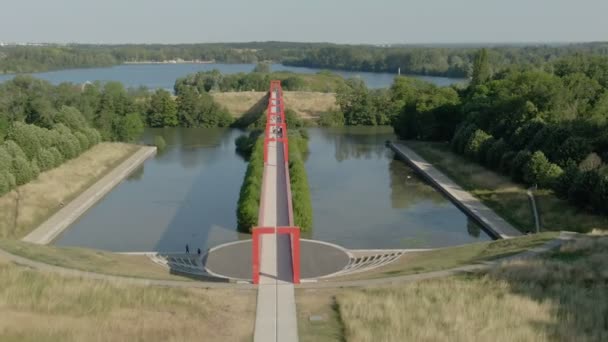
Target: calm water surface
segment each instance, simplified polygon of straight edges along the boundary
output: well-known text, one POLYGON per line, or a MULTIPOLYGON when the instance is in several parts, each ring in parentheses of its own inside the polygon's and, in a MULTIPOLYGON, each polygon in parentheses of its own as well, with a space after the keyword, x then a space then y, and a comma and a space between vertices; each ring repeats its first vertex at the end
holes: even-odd
MULTIPOLYGON (((154 135, 162 134, 168 143, 166 151, 145 163, 143 168, 133 174, 84 215, 55 242, 62 246, 79 246, 116 251, 181 251, 186 243, 206 249, 223 243, 249 237, 236 232, 236 202, 247 164, 234 151, 234 140, 241 134, 238 130, 215 129, 147 129, 144 140, 151 141, 154 135)), ((491 239, 475 223, 471 221, 450 202, 419 178, 403 162, 394 159, 393 153, 384 146, 384 140, 395 139, 389 128, 344 128, 336 129, 310 128, 310 151, 306 163, 313 202, 314 228, 308 237, 335 243, 350 248, 415 248, 447 246, 491 239)))
MULTIPOLYGON (((172 90, 176 79, 200 71, 208 71, 217 69, 226 74, 230 74, 242 72, 248 73, 254 69, 255 64, 185 64, 132 64, 101 68, 71 69, 38 73, 32 75, 38 78, 44 79, 54 84, 58 84, 63 82, 82 83, 89 81, 118 81, 129 87, 145 86, 153 89, 160 88, 172 90)), ((389 87, 392 83, 395 75, 387 73, 332 71, 346 78, 359 77, 363 79, 370 88, 382 88, 389 87)), ((423 76, 412 76, 440 86, 444 86, 465 81, 462 79, 454 78, 423 76)), ((317 73, 321 69, 285 66, 281 64, 273 64, 270 68, 274 71, 290 71, 298 73, 317 73)), ((0 75, 0 82, 12 79, 15 75, 0 75)))

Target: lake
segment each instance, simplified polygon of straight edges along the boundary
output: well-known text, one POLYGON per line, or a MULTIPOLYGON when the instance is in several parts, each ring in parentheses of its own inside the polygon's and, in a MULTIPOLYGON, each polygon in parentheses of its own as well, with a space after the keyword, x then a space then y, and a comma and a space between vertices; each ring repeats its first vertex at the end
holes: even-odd
MULTIPOLYGON (((55 245, 88 247, 113 251, 182 251, 186 243, 204 250, 224 243, 250 237, 236 232, 236 203, 247 164, 235 151, 234 141, 242 132, 230 129, 180 128, 146 129, 143 140, 150 143, 155 135, 162 135, 168 143, 166 150, 147 162, 86 213, 55 241, 55 245)), ((310 152, 306 159, 306 166, 313 204, 314 226, 305 237, 331 242, 349 248, 424 248, 450 246, 491 239, 487 234, 448 200, 415 174, 404 162, 395 159, 393 153, 383 145, 386 140, 395 138, 390 128, 351 127, 345 128, 309 128, 310 152)))
MULTIPOLYGON (((101 68, 71 69, 31 74, 35 77, 46 80, 54 84, 58 84, 63 82, 82 83, 96 81, 117 81, 122 83, 127 87, 134 87, 145 86, 152 89, 160 88, 172 90, 176 79, 195 72, 217 69, 224 74, 232 74, 242 72, 248 73, 254 69, 255 64, 222 64, 218 63, 208 64, 182 63, 184 64, 128 64, 101 68)), ((331 71, 346 78, 359 77, 364 80, 369 88, 386 88, 392 84, 395 74, 383 73, 339 71, 331 71)), ((439 86, 446 86, 451 84, 464 82, 464 79, 426 76, 412 76, 435 84, 439 86)), ((288 71, 307 74, 318 73, 320 69, 300 67, 293 67, 280 64, 272 64, 271 71, 288 71)), ((0 82, 12 79, 15 75, 0 75, 0 82)))

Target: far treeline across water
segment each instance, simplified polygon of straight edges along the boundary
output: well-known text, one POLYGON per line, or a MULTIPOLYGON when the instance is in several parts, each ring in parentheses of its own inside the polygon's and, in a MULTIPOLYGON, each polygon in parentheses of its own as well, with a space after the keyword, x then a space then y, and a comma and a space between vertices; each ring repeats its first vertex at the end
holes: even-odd
MULTIPOLYGON (((311 67, 323 69, 395 73, 400 69, 402 74, 456 77, 471 77, 476 52, 482 45, 402 45, 383 46, 361 45, 344 45, 323 43, 259 42, 249 43, 222 43, 167 45, 146 44, 132 45, 82 45, 4 46, 0 47, 0 73, 28 73, 61 69, 110 66, 129 63, 179 61, 233 63, 244 63, 273 62, 293 66, 311 67)), ((538 67, 549 64, 557 58, 579 54, 608 55, 608 43, 580 43, 574 44, 496 45, 488 49, 488 62, 494 69, 514 65, 527 65, 538 67)))

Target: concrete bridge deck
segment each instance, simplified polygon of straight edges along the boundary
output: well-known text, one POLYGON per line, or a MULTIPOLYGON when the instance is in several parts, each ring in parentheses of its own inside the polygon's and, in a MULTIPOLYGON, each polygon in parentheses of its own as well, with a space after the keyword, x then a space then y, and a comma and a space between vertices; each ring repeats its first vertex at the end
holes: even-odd
MULTIPOLYGON (((260 280, 258 290, 254 341, 298 341, 298 335, 294 288, 292 281, 293 277, 290 235, 276 234, 276 226, 290 226, 288 192, 286 178, 286 164, 284 158, 284 142, 270 141, 268 145, 268 160, 264 166, 259 227, 275 227, 275 233, 262 235, 260 241, 261 250, 260 255, 260 280)), ((279 89, 271 89, 269 104, 270 114, 277 114, 281 111, 280 102, 282 98, 279 89)), ((278 138, 279 133, 269 131, 269 138, 278 138)), ((281 133, 287 136, 287 131, 281 133)))

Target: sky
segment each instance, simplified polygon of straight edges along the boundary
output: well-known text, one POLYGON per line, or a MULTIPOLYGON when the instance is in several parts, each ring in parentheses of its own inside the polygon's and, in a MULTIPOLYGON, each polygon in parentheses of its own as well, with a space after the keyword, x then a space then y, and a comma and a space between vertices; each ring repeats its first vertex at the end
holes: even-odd
POLYGON ((111 43, 191 43, 214 42, 281 41, 383 44, 549 42, 608 41, 608 0, 285 0, 281 1, 259 0, 36 0, 0 0, 0 42, 111 43))

